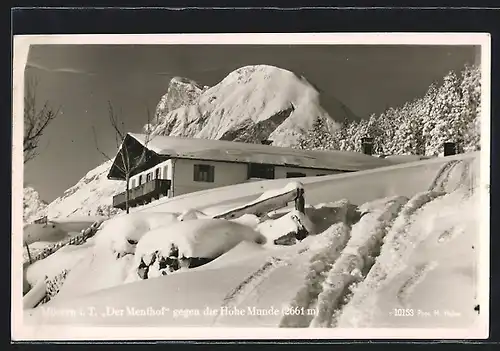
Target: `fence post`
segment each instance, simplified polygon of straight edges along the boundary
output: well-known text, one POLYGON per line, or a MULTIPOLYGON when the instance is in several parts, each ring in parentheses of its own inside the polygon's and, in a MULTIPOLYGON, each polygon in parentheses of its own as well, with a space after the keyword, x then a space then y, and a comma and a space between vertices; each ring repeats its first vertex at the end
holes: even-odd
POLYGON ((301 188, 297 190, 297 196, 295 200, 295 209, 301 213, 304 214, 305 212, 305 207, 304 190, 301 188))
POLYGON ((32 259, 31 254, 29 248, 29 246, 26 240, 25 242, 25 248, 26 246, 29 262, 31 265, 32 263, 32 259))

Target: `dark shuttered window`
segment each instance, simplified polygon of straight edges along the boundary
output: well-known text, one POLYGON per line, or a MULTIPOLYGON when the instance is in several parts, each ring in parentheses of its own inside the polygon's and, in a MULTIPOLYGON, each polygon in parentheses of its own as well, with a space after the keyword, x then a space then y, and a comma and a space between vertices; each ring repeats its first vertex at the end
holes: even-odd
POLYGON ((253 178, 274 179, 275 177, 275 167, 272 165, 260 164, 254 163, 250 163, 248 167, 248 178, 253 178))
POLYGON ((214 182, 214 166, 211 165, 197 164, 195 165, 194 166, 194 181, 201 182, 214 182))

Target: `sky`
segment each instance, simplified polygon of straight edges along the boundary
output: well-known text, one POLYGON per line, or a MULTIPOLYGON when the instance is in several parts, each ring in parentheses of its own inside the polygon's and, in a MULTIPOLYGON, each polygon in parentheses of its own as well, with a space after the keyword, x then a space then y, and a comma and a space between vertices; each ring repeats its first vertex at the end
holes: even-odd
POLYGON ((112 158, 116 152, 115 136, 108 119, 108 102, 120 113, 129 132, 138 132, 146 122, 148 110, 152 118, 158 102, 167 90, 170 79, 175 76, 190 78, 203 85, 214 86, 233 70, 246 65, 265 64, 287 69, 303 76, 321 92, 321 104, 327 110, 335 97, 346 105, 357 115, 365 119, 372 113, 381 113, 388 107, 395 107, 423 95, 433 81, 438 81, 451 70, 460 71, 466 63, 474 63, 477 58, 475 49, 470 46, 370 46, 326 45, 322 46, 260 45, 39 45, 30 47, 24 80, 37 79, 36 97, 38 105, 47 102, 61 112, 49 126, 40 141, 39 156, 25 164, 24 185, 34 187, 45 201, 50 202, 76 183, 89 171, 106 160, 97 150, 93 132, 95 128, 98 146, 112 158))

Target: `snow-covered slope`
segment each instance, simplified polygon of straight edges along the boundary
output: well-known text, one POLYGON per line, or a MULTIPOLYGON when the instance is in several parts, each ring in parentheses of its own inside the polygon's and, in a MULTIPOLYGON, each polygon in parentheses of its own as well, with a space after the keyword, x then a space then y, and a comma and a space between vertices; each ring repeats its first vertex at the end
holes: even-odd
POLYGON ((169 91, 163 98, 157 109, 158 125, 153 129, 155 134, 213 139, 233 140, 258 143, 269 138, 277 146, 293 146, 303 132, 310 129, 316 117, 325 120, 326 125, 333 130, 337 124, 345 119, 357 119, 340 101, 329 113, 321 106, 319 92, 306 79, 286 70, 267 65, 243 66, 230 73, 217 85, 203 90, 192 83, 186 85, 190 88, 183 91, 191 92, 186 104, 173 110, 164 106, 174 107, 178 104, 168 104, 172 90, 176 91, 179 84, 177 78, 172 81, 169 91))
POLYGON ((34 188, 30 187, 25 187, 23 190, 23 223, 29 223, 39 218, 44 216, 46 212, 47 203, 44 202, 40 197, 38 192, 34 188))
MULTIPOLYGON (((60 297, 48 302, 43 309, 26 310, 25 316, 27 323, 81 323, 89 325, 121 325, 291 327, 400 327, 465 328, 479 326, 481 316, 474 308, 484 302, 479 294, 480 202, 479 153, 475 153, 411 163, 349 174, 301 179, 305 192, 307 217, 315 227, 313 234, 294 245, 284 246, 243 242, 205 265, 123 285, 133 264, 130 257, 115 258, 98 254, 103 247, 87 247, 87 258, 93 268, 80 270, 62 286, 60 297), (77 315, 47 313, 47 307, 57 311, 88 311, 89 305, 97 313, 77 315), (95 275, 101 279, 90 284, 87 278, 95 275), (109 309, 123 313, 108 314, 109 309), (216 313, 203 313, 208 308, 216 313), (73 294, 63 294, 65 289, 73 294)), ((175 212, 196 208, 208 214, 259 198, 264 191, 282 187, 286 179, 244 184, 181 196, 134 212, 134 216, 148 216, 149 212, 175 212)), ((265 228, 267 237, 272 227, 249 220, 238 222, 254 229, 265 228)), ((285 209, 270 215, 263 223, 286 217, 285 209)), ((289 231, 288 226, 274 225, 275 230, 289 231)))
POLYGON ((112 196, 125 190, 125 183, 118 181, 113 181, 106 178, 112 161, 108 161, 90 171, 79 181, 72 187, 66 190, 62 196, 56 199, 47 206, 47 215, 49 219, 56 218, 65 217, 73 215, 84 215, 93 216, 97 215, 106 216, 117 213, 120 211, 112 207, 112 196))

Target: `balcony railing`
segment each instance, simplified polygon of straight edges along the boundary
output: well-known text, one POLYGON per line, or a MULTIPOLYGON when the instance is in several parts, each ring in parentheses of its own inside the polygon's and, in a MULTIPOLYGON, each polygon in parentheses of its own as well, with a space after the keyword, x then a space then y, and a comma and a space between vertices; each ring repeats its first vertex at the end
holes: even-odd
MULTIPOLYGON (((129 189, 129 207, 151 201, 152 198, 157 198, 161 195, 167 195, 170 188, 171 182, 170 180, 158 179, 154 179, 131 189, 129 189)), ((126 191, 113 196, 113 206, 117 208, 126 209, 126 191)))

